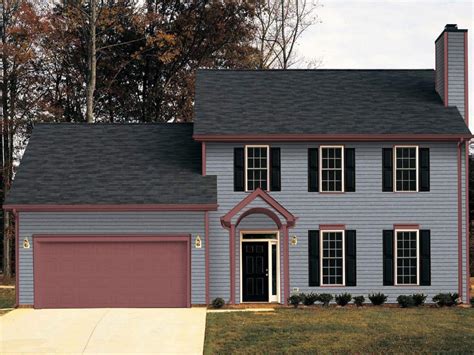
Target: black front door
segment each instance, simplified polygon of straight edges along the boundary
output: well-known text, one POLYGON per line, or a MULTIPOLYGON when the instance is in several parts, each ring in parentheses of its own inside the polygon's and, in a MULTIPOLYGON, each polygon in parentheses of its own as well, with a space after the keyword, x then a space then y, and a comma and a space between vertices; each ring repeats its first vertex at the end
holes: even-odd
POLYGON ((242 293, 244 302, 268 302, 269 298, 268 289, 268 242, 242 242, 242 269, 243 288, 242 293))

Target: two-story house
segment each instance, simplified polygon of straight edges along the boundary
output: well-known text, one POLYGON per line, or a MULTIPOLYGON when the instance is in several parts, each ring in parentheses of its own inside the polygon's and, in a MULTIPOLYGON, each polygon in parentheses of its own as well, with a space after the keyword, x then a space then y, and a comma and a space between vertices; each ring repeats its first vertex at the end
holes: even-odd
POLYGON ((285 303, 291 292, 346 293, 357 295, 383 291, 392 303, 401 294, 424 293, 430 298, 439 292, 457 292, 465 303, 469 296, 468 243, 468 143, 472 136, 468 128, 467 31, 448 24, 435 43, 436 70, 272 70, 260 71, 202 70, 197 73, 194 124, 37 124, 4 208, 16 214, 18 305, 40 307, 181 307, 204 304, 218 296, 230 303, 259 302, 285 303))

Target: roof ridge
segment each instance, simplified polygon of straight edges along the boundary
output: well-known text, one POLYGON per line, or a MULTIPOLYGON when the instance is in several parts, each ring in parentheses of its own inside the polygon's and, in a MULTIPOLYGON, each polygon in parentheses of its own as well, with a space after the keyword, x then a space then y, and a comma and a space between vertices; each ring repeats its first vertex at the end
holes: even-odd
POLYGON ((206 68, 200 68, 196 71, 201 71, 230 72, 284 72, 305 71, 309 72, 336 71, 434 71, 434 68, 388 68, 386 69, 382 68, 362 69, 351 69, 333 68, 311 69, 304 69, 300 68, 290 69, 237 69, 228 69, 206 68))

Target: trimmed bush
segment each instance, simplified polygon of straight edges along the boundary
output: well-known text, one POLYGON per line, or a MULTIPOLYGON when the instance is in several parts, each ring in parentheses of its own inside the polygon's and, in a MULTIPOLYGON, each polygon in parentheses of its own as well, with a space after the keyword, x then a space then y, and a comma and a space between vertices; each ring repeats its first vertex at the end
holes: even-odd
POLYGON ((301 294, 302 298, 302 301, 304 305, 309 306, 313 305, 318 299, 318 294, 312 292, 308 294, 301 294))
POLYGON ((224 299, 217 297, 219 298, 215 298, 212 302, 212 307, 216 309, 218 309, 222 308, 225 304, 225 303, 224 299))
POLYGON ((368 297, 372 304, 375 305, 375 306, 384 304, 386 302, 387 298, 383 293, 378 293, 376 294, 369 294, 369 296, 368 297))
POLYGON ((345 306, 351 301, 352 297, 352 295, 348 293, 343 293, 343 294, 335 296, 336 303, 341 306, 345 306))
POLYGON ((288 303, 292 305, 293 305, 294 308, 297 308, 302 301, 302 298, 300 294, 292 294, 288 299, 288 303))
POLYGON ((358 296, 356 296, 353 298, 354 304, 358 307, 362 307, 365 302, 365 297, 362 295, 358 296))
POLYGON ((330 294, 325 293, 318 295, 318 301, 322 303, 324 307, 325 306, 328 306, 331 301, 333 298, 334 297, 330 294))
POLYGON ((424 304, 427 297, 426 295, 422 294, 413 294, 412 296, 414 301, 414 305, 418 307, 424 304))
POLYGON ((456 293, 440 293, 436 295, 432 299, 438 306, 442 307, 446 306, 449 307, 453 306, 457 304, 458 294, 456 293))
POLYGON ((414 302, 413 296, 407 295, 401 295, 397 297, 397 301, 400 306, 400 307, 405 308, 411 307, 415 305, 415 300, 414 302))

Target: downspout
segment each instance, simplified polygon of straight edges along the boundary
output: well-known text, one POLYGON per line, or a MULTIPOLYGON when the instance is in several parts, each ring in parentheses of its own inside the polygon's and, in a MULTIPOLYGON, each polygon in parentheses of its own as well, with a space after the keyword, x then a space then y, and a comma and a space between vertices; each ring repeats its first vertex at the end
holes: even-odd
POLYGON ((470 228, 469 193, 469 145, 470 141, 466 139, 465 144, 465 186, 466 192, 465 205, 466 203, 465 210, 466 214, 465 218, 466 222, 466 298, 467 296, 466 302, 469 303, 470 299, 470 257, 469 253, 470 249, 470 228))
POLYGON ((458 192, 458 293, 462 302, 463 294, 462 289, 463 285, 462 258, 463 254, 462 241, 462 179, 461 156, 461 147, 465 140, 462 137, 457 144, 457 158, 458 192))
POLYGON ((209 305, 210 303, 210 296, 209 287, 210 279, 209 264, 210 260, 209 259, 210 252, 209 231, 209 211, 205 211, 204 217, 205 237, 205 275, 206 279, 205 284, 205 296, 206 304, 209 305))

